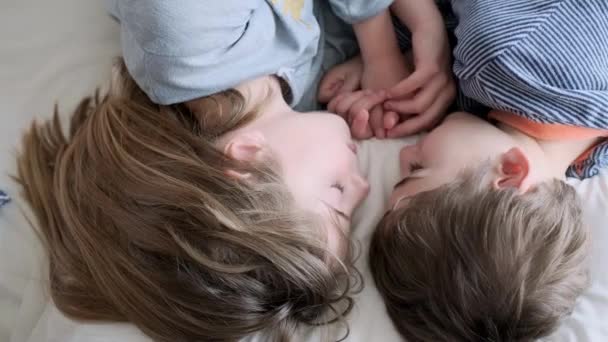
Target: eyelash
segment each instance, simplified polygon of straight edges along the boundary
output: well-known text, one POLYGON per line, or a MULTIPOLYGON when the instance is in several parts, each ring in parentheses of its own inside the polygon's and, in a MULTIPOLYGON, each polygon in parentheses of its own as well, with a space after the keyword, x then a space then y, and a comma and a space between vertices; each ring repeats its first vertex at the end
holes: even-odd
POLYGON ((332 185, 332 188, 336 188, 337 189, 342 193, 344 193, 344 189, 345 190, 343 185, 338 183, 336 183, 332 185))
POLYGON ((414 172, 423 168, 423 166, 419 163, 410 163, 410 173, 414 172))

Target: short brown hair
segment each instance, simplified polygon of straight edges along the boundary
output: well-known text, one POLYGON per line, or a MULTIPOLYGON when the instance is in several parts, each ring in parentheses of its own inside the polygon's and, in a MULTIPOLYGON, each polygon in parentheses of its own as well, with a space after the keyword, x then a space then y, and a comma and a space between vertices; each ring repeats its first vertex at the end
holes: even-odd
POLYGON ((63 134, 57 111, 52 120, 40 124, 34 123, 24 137, 22 151, 18 158, 18 176, 26 198, 36 215, 39 232, 47 247, 50 263, 50 288, 53 301, 62 312, 76 319, 132 322, 153 339, 159 341, 236 341, 252 333, 261 332, 269 341, 290 341, 298 324, 320 324, 345 315, 351 307, 352 263, 329 262, 325 235, 314 233, 318 222, 313 216, 299 211, 272 161, 258 165, 244 164, 228 158, 214 144, 216 138, 245 123, 256 113, 243 113, 245 98, 234 89, 197 101, 197 113, 182 106, 162 107, 151 102, 129 77, 123 63, 119 63, 108 95, 83 100, 72 116, 68 135, 63 134), (254 175, 245 181, 225 176, 225 170, 237 170, 254 175), (336 315, 327 317, 328 309, 336 315))
POLYGON ((577 299, 589 281, 584 263, 587 253, 587 231, 583 225, 580 204, 575 190, 564 182, 556 180, 540 184, 524 194, 519 194, 514 190, 497 190, 481 185, 485 170, 466 172, 454 182, 414 196, 408 204, 387 214, 380 222, 373 236, 370 249, 370 266, 376 284, 385 301, 387 311, 398 330, 409 341, 528 341, 547 335, 555 329, 562 318, 570 313, 577 299))

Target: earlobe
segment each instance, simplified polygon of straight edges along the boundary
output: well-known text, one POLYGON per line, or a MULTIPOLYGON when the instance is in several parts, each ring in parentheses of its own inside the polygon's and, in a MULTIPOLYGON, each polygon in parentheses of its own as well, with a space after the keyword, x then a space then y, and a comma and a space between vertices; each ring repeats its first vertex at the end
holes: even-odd
MULTIPOLYGON (((261 132, 253 131, 255 132, 248 132, 236 135, 230 139, 224 148, 224 154, 234 160, 247 163, 250 162, 261 161, 263 158, 265 139, 261 132)), ((251 174, 242 172, 235 170, 226 170, 226 175, 230 177, 243 180, 249 178, 251 174)))
POLYGON ((517 188, 520 193, 525 193, 529 187, 529 181, 528 181, 530 170, 530 164, 528 158, 520 148, 515 148, 515 147, 500 156, 500 163, 498 173, 494 180, 493 184, 495 189, 517 188))
POLYGON ((265 139, 262 133, 257 131, 252 132, 248 132, 236 135, 230 139, 224 148, 224 154, 232 159, 245 162, 251 162, 261 158, 261 154, 264 149, 265 139))

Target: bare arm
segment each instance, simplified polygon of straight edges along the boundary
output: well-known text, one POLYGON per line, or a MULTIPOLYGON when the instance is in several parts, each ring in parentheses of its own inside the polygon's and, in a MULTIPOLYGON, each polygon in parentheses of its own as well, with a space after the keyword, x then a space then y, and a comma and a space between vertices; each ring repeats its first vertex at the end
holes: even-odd
POLYGON ((413 34, 422 30, 443 30, 443 19, 434 1, 435 0, 396 0, 391 6, 392 11, 413 34))
POLYGON ((353 25, 354 29, 360 48, 363 61, 365 65, 376 63, 380 60, 385 60, 389 58, 401 58, 400 52, 396 36, 391 19, 389 10, 387 9, 375 16, 353 25))

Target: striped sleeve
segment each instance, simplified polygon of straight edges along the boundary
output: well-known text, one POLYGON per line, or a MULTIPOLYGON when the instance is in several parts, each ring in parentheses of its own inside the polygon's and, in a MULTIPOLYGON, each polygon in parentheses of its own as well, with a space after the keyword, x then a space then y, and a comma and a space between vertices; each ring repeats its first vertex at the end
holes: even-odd
POLYGON ((455 51, 455 72, 465 95, 491 108, 513 112, 542 123, 554 123, 603 129, 608 127, 608 3, 604 0, 571 1, 541 0, 536 1, 522 0, 500 1, 487 0, 483 1, 453 1, 455 10, 460 19, 456 33, 458 45, 455 51))
POLYGON ((593 149, 589 155, 584 160, 576 162, 569 167, 566 173, 567 177, 582 179, 590 178, 599 174, 600 170, 608 168, 608 140, 605 140, 593 149))

